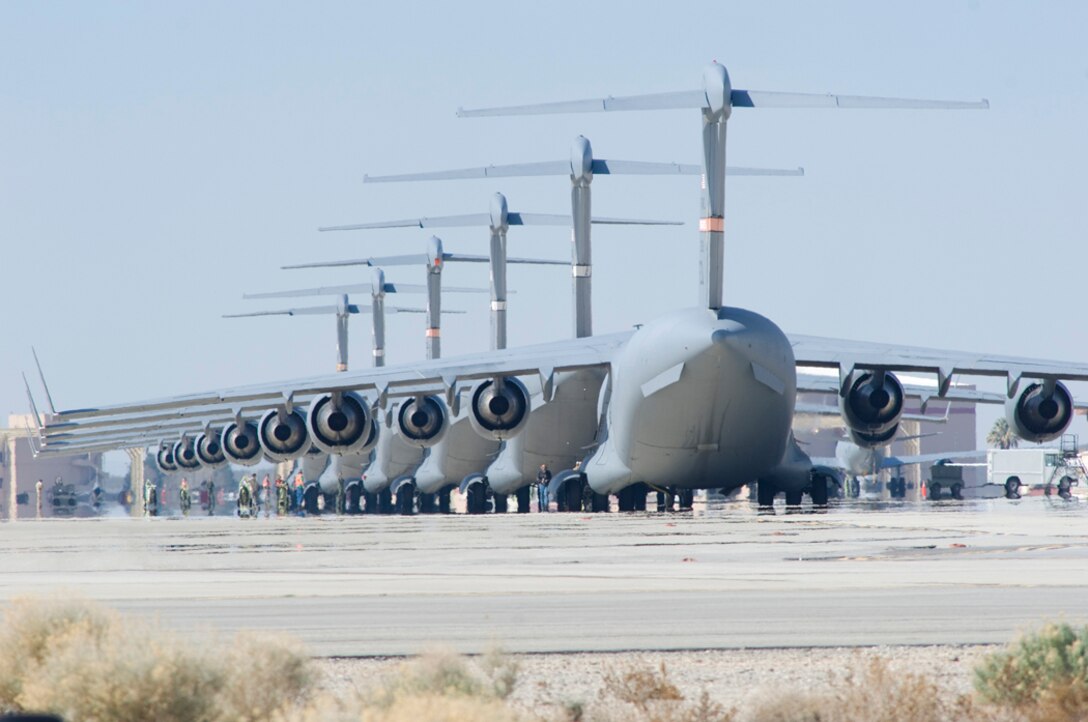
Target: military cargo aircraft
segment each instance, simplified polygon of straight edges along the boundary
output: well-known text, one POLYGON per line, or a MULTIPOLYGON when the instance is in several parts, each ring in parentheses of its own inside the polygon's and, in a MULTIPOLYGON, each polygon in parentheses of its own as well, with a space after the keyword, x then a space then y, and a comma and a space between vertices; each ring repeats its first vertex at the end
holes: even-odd
POLYGON ((896 434, 903 411, 904 392, 897 372, 934 374, 939 397, 948 393, 954 376, 988 376, 1006 379, 1006 415, 1013 430, 1024 440, 1043 441, 1058 437, 1073 418, 1074 402, 1065 381, 1088 381, 1088 365, 788 334, 764 315, 723 303, 725 126, 734 108, 790 107, 861 108, 985 108, 987 103, 762 92, 734 89, 725 68, 715 63, 705 70, 701 90, 463 112, 462 116, 684 108, 699 110, 703 119, 704 173, 699 306, 651 320, 635 330, 424 362, 52 413, 39 432, 38 453, 61 453, 131 446, 205 428, 204 439, 221 438, 223 448, 276 448, 289 455, 302 455, 313 443, 334 453, 352 452, 369 442, 377 419, 383 436, 395 424, 403 436, 431 446, 448 432, 450 418, 466 407, 476 431, 484 438, 516 440, 528 417, 557 403, 556 384, 562 374, 589 372, 602 378, 592 418, 596 428, 591 447, 583 450, 578 478, 598 494, 614 493, 641 482, 685 488, 733 488, 758 480, 762 503, 781 491, 792 504, 814 485, 812 461, 791 437, 799 366, 837 370, 840 411, 853 439, 861 446, 880 446, 896 434), (523 379, 536 379, 543 404, 535 410, 523 379), (402 400, 394 415, 391 401, 402 400))

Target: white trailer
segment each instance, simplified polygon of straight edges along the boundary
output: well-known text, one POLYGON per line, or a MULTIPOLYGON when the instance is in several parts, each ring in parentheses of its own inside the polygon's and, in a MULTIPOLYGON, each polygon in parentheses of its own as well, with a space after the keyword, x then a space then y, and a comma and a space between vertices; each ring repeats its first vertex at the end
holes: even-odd
POLYGON ((1080 483, 1081 479, 1088 479, 1088 474, 1077 453, 1076 437, 1067 442, 1063 436, 1061 447, 1040 447, 1024 449, 997 449, 987 452, 988 483, 1003 487, 1007 498, 1019 498, 1021 488, 1038 489, 1049 495, 1056 489, 1060 497, 1067 498, 1071 495, 1071 487, 1080 483))

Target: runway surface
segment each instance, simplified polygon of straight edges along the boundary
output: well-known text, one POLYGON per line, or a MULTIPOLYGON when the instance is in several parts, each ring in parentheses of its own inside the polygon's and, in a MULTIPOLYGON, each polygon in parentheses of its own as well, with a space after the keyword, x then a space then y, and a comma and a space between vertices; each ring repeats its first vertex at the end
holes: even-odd
POLYGON ((127 611, 158 617, 167 627, 223 635, 240 628, 278 629, 299 637, 321 656, 400 655, 442 643, 470 653, 498 644, 513 652, 548 652, 783 647, 1002 643, 1046 618, 1088 623, 1088 504, 1035 498, 935 504, 845 505, 823 513, 762 516, 741 502, 703 514, 647 514, 277 518, 250 520, 223 517, 22 521, 0 523, 0 602, 24 595, 79 594, 127 611))

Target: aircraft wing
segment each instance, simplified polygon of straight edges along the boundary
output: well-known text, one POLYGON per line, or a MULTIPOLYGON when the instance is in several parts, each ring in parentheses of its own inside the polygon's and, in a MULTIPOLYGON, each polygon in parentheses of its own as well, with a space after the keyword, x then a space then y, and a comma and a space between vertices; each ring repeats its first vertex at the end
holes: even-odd
POLYGON ((101 441, 124 449, 125 442, 147 438, 167 430, 179 434, 185 431, 199 431, 209 424, 229 420, 242 413, 253 414, 287 405, 302 405, 319 394, 337 391, 356 391, 366 393, 372 401, 381 401, 390 396, 409 396, 419 394, 446 394, 450 400, 469 382, 498 375, 515 376, 538 376, 545 389, 550 389, 553 373, 560 371, 606 366, 629 333, 620 333, 442 359, 240 387, 120 404, 64 410, 52 415, 40 433, 44 452, 56 451, 101 441))
POLYGON ((1076 381, 1088 381, 1088 363, 1066 363, 1028 358, 922 348, 900 345, 853 341, 802 335, 789 334, 797 365, 801 367, 821 367, 838 369, 841 382, 855 369, 881 369, 893 371, 911 371, 936 374, 938 378, 938 391, 949 391, 952 377, 957 374, 1004 377, 1008 379, 1009 389, 1014 389, 1021 378, 1034 378, 1076 381))
POLYGON ((880 462, 880 469, 889 469, 914 464, 934 464, 942 460, 971 459, 985 458, 988 450, 980 450, 949 452, 939 452, 924 454, 904 456, 887 456, 880 462))

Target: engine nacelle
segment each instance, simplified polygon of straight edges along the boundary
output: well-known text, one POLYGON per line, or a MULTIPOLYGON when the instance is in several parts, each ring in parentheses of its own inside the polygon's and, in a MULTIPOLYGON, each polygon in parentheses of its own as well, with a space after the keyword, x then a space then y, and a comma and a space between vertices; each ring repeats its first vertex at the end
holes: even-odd
POLYGON ((214 431, 201 433, 197 438, 194 444, 198 460, 203 467, 211 469, 220 468, 228 464, 221 440, 221 433, 214 431))
POLYGON ((259 440, 257 427, 253 422, 245 421, 239 425, 233 421, 224 427, 220 440, 223 453, 229 462, 245 466, 252 466, 258 464, 262 458, 262 452, 259 440))
POLYGON ((1019 438, 1035 443, 1043 443, 1059 437, 1068 427, 1073 415, 1073 399, 1066 386, 1060 382, 1056 382, 1053 392, 1047 396, 1044 384, 1037 382, 1029 385, 1014 398, 1007 401, 1005 410, 1007 422, 1019 438))
POLYGON ((853 374, 848 381, 847 391, 840 399, 840 410, 852 438, 859 446, 868 447, 880 446, 893 438, 897 430, 904 403, 904 393, 901 383, 893 374, 885 372, 864 372, 853 374))
POLYGON ((365 399, 353 392, 344 392, 338 395, 324 394, 314 399, 310 405, 307 416, 307 428, 313 445, 327 453, 340 455, 360 452, 369 445, 378 441, 373 420, 365 399))
POLYGON ((173 453, 175 463, 180 470, 187 471, 194 471, 200 468, 201 464, 197 454, 193 440, 189 438, 185 438, 174 444, 173 453))
POLYGON ((165 473, 177 472, 178 468, 174 458, 174 446, 163 442, 156 453, 156 464, 160 470, 165 473))
POLYGON ((435 445, 444 437, 449 427, 449 415, 445 404, 435 396, 408 398, 401 404, 397 418, 398 426, 404 439, 413 445, 423 448, 428 448, 435 445))
POLYGON ((524 427, 528 420, 530 412, 530 395, 522 382, 514 377, 500 378, 498 385, 495 379, 487 380, 477 385, 472 394, 469 415, 470 422, 474 430, 483 437, 495 440, 506 440, 518 434, 524 427))
POLYGON ((258 425, 258 439, 266 457, 276 463, 295 459, 304 455, 310 450, 311 446, 305 419, 299 409, 289 412, 273 409, 265 413, 258 425))

